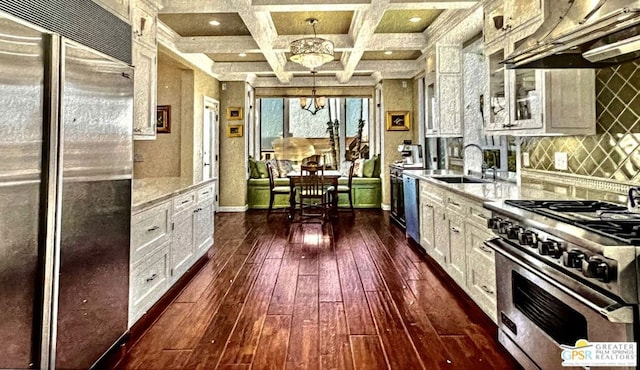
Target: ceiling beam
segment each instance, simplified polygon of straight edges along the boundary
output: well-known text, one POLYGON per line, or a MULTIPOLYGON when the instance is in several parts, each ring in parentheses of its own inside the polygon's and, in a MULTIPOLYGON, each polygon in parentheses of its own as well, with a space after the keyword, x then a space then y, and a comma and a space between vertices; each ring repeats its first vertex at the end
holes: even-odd
POLYGON ((342 54, 342 62, 344 66, 344 71, 338 74, 338 79, 343 83, 347 83, 353 74, 356 68, 378 25, 384 14, 389 3, 389 0, 371 0, 371 5, 365 10, 355 11, 350 28, 349 34, 354 41, 353 50, 342 54))

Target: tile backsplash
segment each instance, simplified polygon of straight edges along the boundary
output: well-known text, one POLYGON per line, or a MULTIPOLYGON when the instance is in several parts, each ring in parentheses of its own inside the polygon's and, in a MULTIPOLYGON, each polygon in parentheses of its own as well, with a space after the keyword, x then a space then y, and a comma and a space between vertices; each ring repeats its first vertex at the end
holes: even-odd
POLYGON ((577 175, 589 176, 623 182, 640 182, 640 59, 617 66, 598 70, 596 76, 596 134, 591 136, 541 137, 524 138, 522 145, 522 152, 528 152, 530 157, 530 169, 549 171, 556 171, 554 167, 554 152, 568 152, 568 170, 559 172, 577 175))

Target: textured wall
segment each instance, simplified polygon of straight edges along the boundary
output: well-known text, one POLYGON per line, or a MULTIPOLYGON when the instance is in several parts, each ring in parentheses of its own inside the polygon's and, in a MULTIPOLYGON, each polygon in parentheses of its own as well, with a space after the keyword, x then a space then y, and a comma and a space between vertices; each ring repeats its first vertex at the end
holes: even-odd
POLYGON ((244 121, 227 121, 226 114, 227 107, 245 107, 245 82, 226 82, 226 90, 222 90, 220 95, 221 109, 220 138, 220 177, 219 181, 220 187, 220 196, 219 205, 222 207, 241 207, 246 205, 246 183, 247 179, 245 171, 245 164, 246 158, 244 137, 236 137, 228 138, 226 134, 228 123, 235 124, 244 124, 244 121))
POLYGON ((397 146, 407 139, 414 140, 414 135, 413 131, 418 129, 415 125, 415 115, 413 114, 414 98, 413 94, 414 90, 414 80, 384 80, 382 86, 382 90, 385 114, 381 119, 384 138, 381 175, 383 183, 383 204, 390 205, 389 176, 388 166, 395 161, 402 159, 401 153, 397 151, 397 146), (406 111, 410 112, 410 131, 386 131, 386 112, 390 111, 406 111), (407 86, 403 88, 403 82, 406 82, 407 86))
POLYGON ((159 133, 156 140, 150 141, 134 141, 134 152, 138 157, 142 157, 144 161, 134 163, 134 178, 155 177, 179 177, 181 173, 181 143, 182 113, 182 70, 173 65, 163 63, 161 58, 158 64, 158 90, 157 105, 171 105, 171 133, 159 133))
POLYGON ((181 94, 183 103, 181 109, 182 123, 181 132, 181 158, 180 177, 187 179, 193 179, 193 150, 194 144, 193 139, 194 125, 195 121, 194 116, 194 103, 195 105, 194 92, 195 87, 194 80, 194 70, 182 70, 181 74, 182 84, 181 94))
POLYGON ((192 136, 192 153, 193 181, 202 181, 202 144, 203 132, 204 110, 204 96, 219 100, 220 98, 219 81, 200 71, 194 70, 194 87, 193 112, 194 122, 192 136))
POLYGON ((583 136, 528 138, 523 141, 522 152, 529 152, 531 169, 554 171, 554 152, 568 152, 568 171, 561 171, 573 174, 597 177, 624 182, 640 182, 640 60, 618 66, 599 70, 596 75, 596 110, 597 118, 596 135, 583 136))

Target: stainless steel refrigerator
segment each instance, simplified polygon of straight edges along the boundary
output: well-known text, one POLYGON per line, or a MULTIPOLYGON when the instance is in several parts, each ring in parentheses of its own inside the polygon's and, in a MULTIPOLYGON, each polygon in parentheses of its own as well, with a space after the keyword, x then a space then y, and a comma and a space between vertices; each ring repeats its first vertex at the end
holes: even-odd
POLYGON ((132 151, 133 71, 126 64, 0 12, 0 339, 0 368, 38 368, 85 369, 90 367, 127 331, 132 151))

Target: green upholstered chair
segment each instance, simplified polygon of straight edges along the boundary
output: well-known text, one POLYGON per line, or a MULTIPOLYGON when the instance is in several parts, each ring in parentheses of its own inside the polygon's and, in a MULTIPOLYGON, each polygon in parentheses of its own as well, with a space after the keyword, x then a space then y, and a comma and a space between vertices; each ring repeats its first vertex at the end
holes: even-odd
POLYGON ((270 199, 269 198, 268 217, 273 209, 274 200, 276 195, 290 195, 290 186, 276 186, 275 181, 273 174, 274 170, 272 167, 271 163, 267 163, 267 170, 269 179, 270 199))

